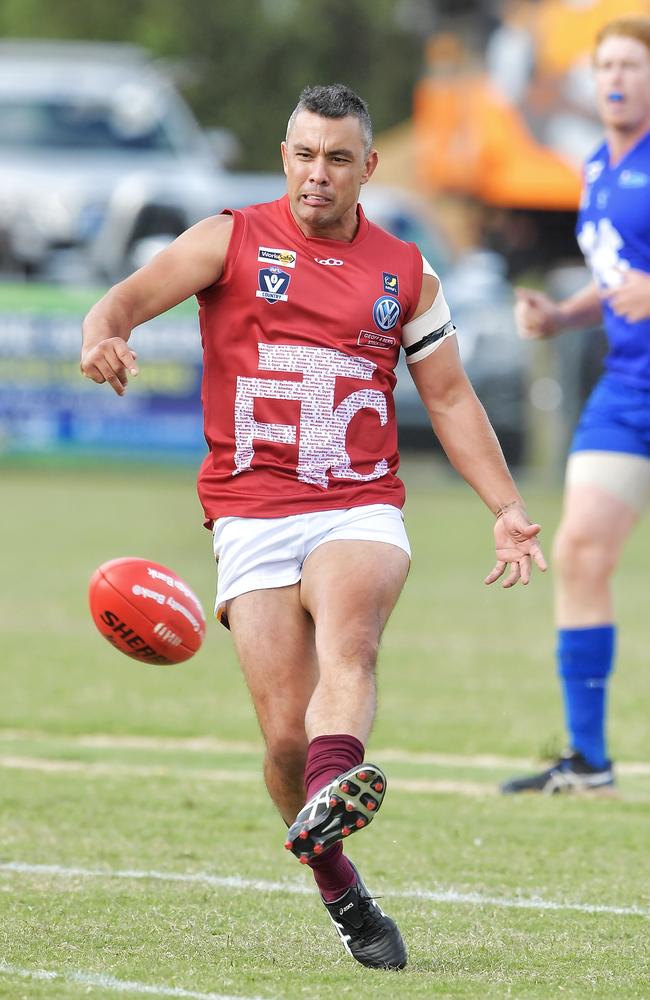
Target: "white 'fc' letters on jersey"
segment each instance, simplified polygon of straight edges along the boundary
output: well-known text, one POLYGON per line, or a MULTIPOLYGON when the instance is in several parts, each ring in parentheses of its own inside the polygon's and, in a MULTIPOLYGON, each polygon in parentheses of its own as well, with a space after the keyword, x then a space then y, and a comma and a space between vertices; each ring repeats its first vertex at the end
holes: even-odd
POLYGON ((353 417, 363 408, 373 408, 379 415, 381 427, 388 421, 386 397, 381 391, 368 389, 358 390, 348 395, 334 408, 336 378, 371 380, 376 366, 372 361, 362 357, 354 358, 333 349, 259 343, 259 370, 302 373, 302 381, 281 380, 272 378, 238 377, 235 404, 235 475, 251 469, 255 439, 290 444, 296 443, 296 426, 292 424, 264 423, 254 418, 254 402, 256 398, 300 401, 300 434, 297 476, 300 481, 328 488, 328 470, 336 478, 368 481, 379 478, 388 472, 387 459, 381 459, 370 473, 364 475, 354 470, 346 448, 346 431, 353 417))

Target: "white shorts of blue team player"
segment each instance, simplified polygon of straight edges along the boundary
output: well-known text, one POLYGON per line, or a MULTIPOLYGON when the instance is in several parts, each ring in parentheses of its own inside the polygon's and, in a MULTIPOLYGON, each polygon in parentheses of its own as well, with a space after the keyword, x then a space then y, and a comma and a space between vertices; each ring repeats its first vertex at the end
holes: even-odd
MULTIPOLYGON (((303 563, 318 546, 334 540, 376 541, 399 546, 410 558, 411 553, 401 510, 390 504, 373 504, 350 508, 303 513, 276 518, 250 518, 231 516, 219 518, 214 525, 213 534, 214 553, 218 564, 218 582, 215 610, 216 617, 227 626, 226 610, 227 602, 247 592, 293 585, 301 579, 303 563)), ((441 286, 431 307, 415 319, 405 324, 402 330, 402 341, 408 365, 415 363, 431 354, 448 337, 456 333, 441 286)), ((431 266, 423 257, 423 273, 436 275, 431 266)))

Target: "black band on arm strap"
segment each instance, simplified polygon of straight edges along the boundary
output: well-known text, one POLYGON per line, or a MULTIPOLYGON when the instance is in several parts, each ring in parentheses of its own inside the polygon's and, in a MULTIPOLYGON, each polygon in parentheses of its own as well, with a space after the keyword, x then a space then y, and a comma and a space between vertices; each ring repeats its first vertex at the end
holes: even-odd
POLYGON ((451 319, 441 328, 425 336, 417 342, 405 348, 405 355, 409 357, 435 342, 439 340, 446 335, 455 331, 455 327, 451 319))

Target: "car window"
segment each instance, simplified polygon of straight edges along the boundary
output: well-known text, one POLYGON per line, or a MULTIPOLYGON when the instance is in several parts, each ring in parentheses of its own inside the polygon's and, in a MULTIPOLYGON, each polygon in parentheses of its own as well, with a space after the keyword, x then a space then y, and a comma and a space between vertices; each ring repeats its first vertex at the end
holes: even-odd
POLYGON ((0 148, 19 150, 53 149, 66 150, 139 150, 169 152, 175 149, 164 123, 160 119, 152 120, 138 129, 123 128, 112 106, 99 103, 75 103, 51 99, 49 100, 5 99, 0 102, 0 148))

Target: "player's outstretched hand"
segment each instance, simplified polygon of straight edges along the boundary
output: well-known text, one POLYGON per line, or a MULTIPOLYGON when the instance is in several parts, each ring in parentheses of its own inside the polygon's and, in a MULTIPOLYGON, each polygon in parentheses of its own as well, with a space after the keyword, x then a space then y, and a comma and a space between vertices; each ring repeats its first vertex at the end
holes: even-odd
POLYGON ((118 395, 123 395, 126 390, 129 374, 136 377, 139 372, 136 363, 136 354, 128 345, 125 340, 119 337, 111 337, 82 352, 80 367, 81 373, 86 377, 98 383, 108 382, 118 395))
POLYGON ((495 544, 497 560, 494 567, 484 581, 488 585, 501 578, 509 565, 509 571, 502 584, 504 588, 512 588, 520 579, 523 585, 529 584, 533 560, 540 570, 546 571, 547 564, 537 538, 542 526, 530 522, 523 506, 518 503, 505 510, 497 520, 494 527, 495 544))

